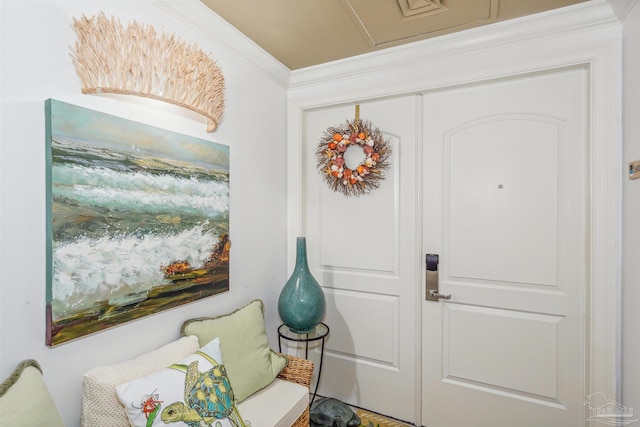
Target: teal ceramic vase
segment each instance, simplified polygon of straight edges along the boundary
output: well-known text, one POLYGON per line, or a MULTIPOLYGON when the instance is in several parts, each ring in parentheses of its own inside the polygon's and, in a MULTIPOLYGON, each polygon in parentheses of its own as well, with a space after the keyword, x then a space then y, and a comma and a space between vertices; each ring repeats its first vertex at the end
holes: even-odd
POLYGON ((283 322, 293 333, 304 334, 312 332, 324 317, 326 306, 325 296, 319 284, 310 272, 307 261, 306 241, 304 237, 297 237, 296 262, 294 271, 281 291, 278 302, 278 311, 283 322))

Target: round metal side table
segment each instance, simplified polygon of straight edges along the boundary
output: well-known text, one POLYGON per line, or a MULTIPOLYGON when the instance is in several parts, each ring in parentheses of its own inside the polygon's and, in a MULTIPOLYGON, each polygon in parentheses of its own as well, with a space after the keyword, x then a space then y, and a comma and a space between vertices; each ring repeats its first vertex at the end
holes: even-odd
POLYGON ((308 359, 309 342, 321 340, 320 361, 318 371, 318 376, 310 405, 312 404, 316 396, 322 370, 323 359, 325 343, 325 340, 329 333, 329 328, 326 324, 321 322, 321 323, 317 325, 314 331, 306 334, 300 334, 290 331, 288 327, 283 324, 278 327, 279 352, 282 352, 281 345, 283 339, 287 341, 301 342, 305 342, 305 359, 308 359))

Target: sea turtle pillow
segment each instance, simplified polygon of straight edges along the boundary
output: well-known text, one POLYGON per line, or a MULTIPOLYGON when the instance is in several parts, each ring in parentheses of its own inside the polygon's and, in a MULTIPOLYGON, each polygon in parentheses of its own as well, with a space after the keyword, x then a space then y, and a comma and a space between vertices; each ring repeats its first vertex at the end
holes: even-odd
POLYGON ((215 338, 195 353, 187 357, 178 363, 146 376, 121 384, 115 388, 119 400, 124 405, 131 425, 135 427, 167 426, 176 427, 249 427, 249 423, 242 419, 235 404, 233 391, 223 364, 219 338, 215 338))

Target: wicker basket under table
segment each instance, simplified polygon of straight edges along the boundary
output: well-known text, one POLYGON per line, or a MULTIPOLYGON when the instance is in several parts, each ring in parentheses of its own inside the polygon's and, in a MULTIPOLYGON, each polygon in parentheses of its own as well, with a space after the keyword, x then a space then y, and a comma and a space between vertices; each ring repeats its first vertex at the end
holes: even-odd
MULTIPOLYGON (((297 383, 309 388, 313 371, 314 365, 312 361, 289 355, 281 354, 288 359, 287 366, 282 370, 278 376, 278 378, 291 382, 297 383)), ((291 427, 309 427, 309 405, 295 422, 291 427)))

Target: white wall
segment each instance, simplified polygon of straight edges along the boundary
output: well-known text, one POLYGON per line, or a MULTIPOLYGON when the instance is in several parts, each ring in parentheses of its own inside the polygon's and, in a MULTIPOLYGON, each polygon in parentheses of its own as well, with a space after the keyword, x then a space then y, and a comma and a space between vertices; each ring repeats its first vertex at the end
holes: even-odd
MULTIPOLYGON (((217 19, 197 0, 182 1, 166 7, 148 1, 21 1, 1 0, 0 5, 1 31, 0 146, 0 378, 5 379, 20 361, 27 358, 37 359, 43 367, 45 377, 68 427, 79 426, 83 373, 96 366, 126 360, 177 338, 182 321, 191 317, 225 313, 254 298, 262 298, 265 302, 270 340, 276 345, 277 295, 286 278, 286 88, 245 60, 243 56, 261 57, 253 45, 242 40, 234 48, 226 45, 232 37, 223 23, 204 28, 178 21, 167 7, 194 9, 196 18, 217 19), (48 97, 227 145, 231 154, 231 258, 230 291, 201 301, 163 312, 52 348, 45 347, 45 143, 44 102, 48 97), (82 94, 68 52, 76 37, 71 27, 72 17, 90 16, 101 10, 128 22, 134 19, 196 43, 217 60, 226 78, 226 109, 219 129, 210 135, 205 132, 206 118, 165 103, 146 101, 133 97, 112 97, 82 94)), ((270 64, 276 69, 285 68, 278 64, 270 64)))
MULTIPOLYGON (((243 43, 223 25, 199 25, 206 19, 217 19, 196 0, 168 1, 163 8, 147 0, 126 1, 0 0, 0 380, 6 377, 23 358, 35 358, 42 364, 46 379, 69 427, 78 426, 83 373, 96 366, 128 359, 178 337, 180 323, 186 318, 223 313, 255 297, 264 299, 270 338, 275 345, 276 297, 287 276, 285 261, 288 231, 293 238, 298 233, 301 216, 296 208, 299 177, 298 155, 293 143, 287 154, 286 139, 297 140, 301 132, 294 120, 287 125, 285 72, 280 64, 272 63, 250 43, 243 43), (45 346, 45 168, 44 99, 52 98, 231 146, 231 288, 229 292, 104 331, 52 349, 45 346), (101 11, 125 21, 136 19, 196 43, 219 61, 227 80, 227 107, 218 131, 206 135, 204 118, 167 104, 144 102, 138 98, 82 95, 68 53, 76 38, 70 26, 72 18, 101 11), (265 78, 264 66, 283 78, 265 78), (181 18, 193 10, 189 24, 181 18), (292 200, 287 200, 287 182, 292 200), (286 182, 287 169, 293 178, 286 182), (287 165, 287 155, 293 160, 287 165)), ((636 331, 640 321, 640 268, 637 249, 631 244, 640 241, 640 182, 624 178, 623 339, 623 404, 640 412, 640 339, 636 331)), ((461 69, 446 60, 422 67, 415 64, 421 57, 412 56, 404 62, 403 79, 396 79, 381 70, 373 79, 356 79, 345 94, 335 90, 335 75, 327 85, 315 85, 304 98, 322 98, 322 104, 358 101, 388 94, 388 84, 393 82, 395 94, 451 84, 450 71, 461 69)), ((640 158, 640 82, 637 77, 640 72, 640 7, 636 6, 625 20, 625 143, 624 164, 640 158)), ((460 42, 459 51, 475 63, 473 78, 490 78, 492 69, 503 66, 505 73, 522 71, 527 59, 516 50, 500 56, 486 56, 474 43, 460 42)), ((299 114, 298 108, 314 107, 296 98, 296 89, 324 76, 323 70, 310 69, 292 77, 292 118, 299 114)), ((346 71, 362 70, 363 61, 375 68, 376 57, 335 65, 346 71)), ((433 43, 432 56, 442 57, 448 44, 433 43)), ((468 74, 457 72, 456 80, 466 80, 468 74)), ((455 45, 457 37, 448 38, 455 45)))
POLYGON ((640 3, 636 2, 635 6, 623 21, 623 168, 625 173, 622 179, 623 193, 623 217, 622 234, 623 244, 622 279, 622 404, 628 408, 634 408, 636 420, 640 414, 640 297, 640 180, 629 180, 627 176, 629 162, 640 159, 640 78, 640 12, 640 3))

